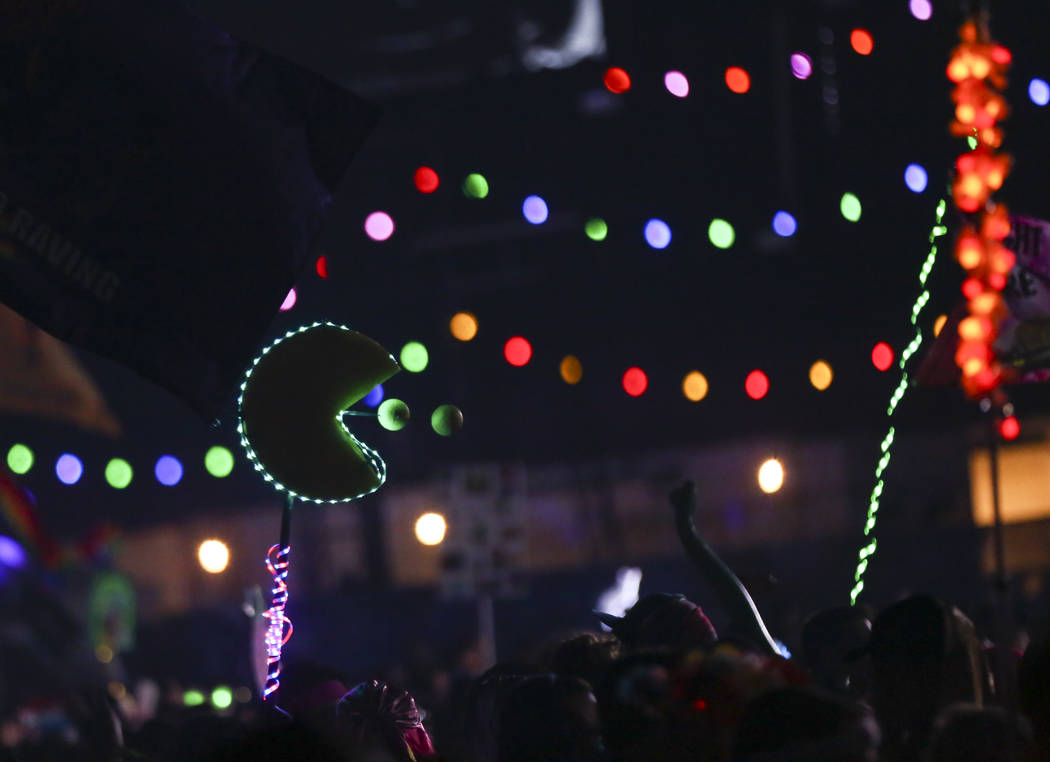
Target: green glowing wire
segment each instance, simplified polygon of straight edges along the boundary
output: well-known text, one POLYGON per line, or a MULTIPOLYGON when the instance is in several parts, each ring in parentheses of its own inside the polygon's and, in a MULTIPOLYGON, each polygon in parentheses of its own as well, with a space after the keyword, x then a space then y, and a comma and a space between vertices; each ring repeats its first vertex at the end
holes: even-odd
MULTIPOLYGON (((927 281, 936 261, 938 250, 936 239, 947 234, 947 228, 941 223, 947 208, 947 200, 941 199, 936 208, 936 219, 929 236, 930 250, 920 271, 919 280, 922 289, 912 308, 910 321, 915 330, 914 337, 901 354, 899 365, 901 372, 900 382, 891 396, 886 414, 891 418, 906 392, 909 382, 906 365, 919 349, 924 338, 918 323, 919 317, 930 298, 927 281)), ((891 425, 880 447, 881 453, 875 472, 875 485, 871 494, 864 533, 871 540, 860 550, 855 576, 855 584, 850 593, 850 603, 854 606, 864 587, 863 576, 869 566, 869 559, 875 552, 877 546, 876 539, 872 534, 875 527, 884 485, 883 474, 892 459, 892 447, 895 436, 895 428, 891 425)))

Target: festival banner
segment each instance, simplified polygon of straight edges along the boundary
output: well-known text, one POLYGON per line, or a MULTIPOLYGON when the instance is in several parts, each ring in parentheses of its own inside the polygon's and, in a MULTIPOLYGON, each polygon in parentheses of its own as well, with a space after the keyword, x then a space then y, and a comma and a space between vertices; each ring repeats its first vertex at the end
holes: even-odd
POLYGON ((171 0, 53 0, 39 3, 0 2, 0 254, 0 300, 57 338, 113 358, 175 393, 208 419, 219 415, 263 339, 264 332, 309 257, 336 185, 378 117, 374 108, 347 91, 287 61, 240 43, 171 0))

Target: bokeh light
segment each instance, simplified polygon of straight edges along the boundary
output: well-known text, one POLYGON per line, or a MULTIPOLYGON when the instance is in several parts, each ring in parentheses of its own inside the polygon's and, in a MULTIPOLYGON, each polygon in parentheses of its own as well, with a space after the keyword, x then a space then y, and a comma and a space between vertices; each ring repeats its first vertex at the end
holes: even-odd
POLYGON ((647 242, 652 248, 659 249, 664 249, 670 244, 672 236, 669 226, 662 220, 654 218, 649 220, 646 225, 644 231, 645 238, 647 242))
POLYGON ((924 191, 928 184, 928 176, 926 170, 921 166, 915 163, 907 165, 904 175, 906 185, 913 193, 920 193, 924 191))
POLYGON ((217 478, 224 478, 232 472, 234 465, 234 458, 230 450, 225 447, 220 445, 210 447, 206 453, 205 458, 205 467, 209 474, 217 478))
POLYGON ((429 357, 427 349, 421 342, 415 341, 410 341, 403 346, 400 352, 400 362, 403 368, 413 373, 418 373, 424 371, 428 365, 429 357))
POLYGON ((454 338, 464 342, 470 341, 476 337, 478 330, 478 323, 476 318, 472 313, 466 312, 458 312, 450 319, 450 331, 454 338))
POLYGON ((364 228, 367 235, 373 240, 379 242, 388 240, 392 235, 394 231, 394 223, 390 215, 382 211, 377 211, 369 214, 365 219, 364 228))
POLYGON ((780 210, 775 213, 772 224, 773 229, 776 234, 782 237, 792 237, 797 230, 797 222, 793 215, 786 211, 780 210))
POLYGON ((607 237, 608 231, 608 227, 605 221, 600 218, 592 218, 587 221, 585 225, 585 234, 593 241, 603 241, 607 237))
POLYGON ((198 560, 203 570, 211 574, 219 574, 227 569, 230 558, 230 552, 228 546, 220 540, 215 538, 203 541, 198 548, 198 560))
POLYGON ((464 420, 462 412, 457 406, 449 404, 442 404, 435 409, 431 416, 431 426, 434 432, 442 436, 448 437, 461 429, 463 425, 464 420))
POLYGON ((840 210, 843 217, 850 222, 858 222, 861 217, 862 211, 861 203, 857 196, 852 193, 848 192, 843 194, 840 201, 840 210))
POLYGON ((914 18, 925 21, 930 19, 932 15, 932 5, 930 0, 910 0, 909 5, 909 9, 914 18))
POLYGON ((435 170, 426 166, 420 166, 414 173, 414 183, 418 191, 426 194, 433 193, 439 186, 439 177, 435 170))
POLYGON ((174 486, 178 484, 183 476, 184 472, 182 464, 176 457, 169 455, 162 455, 156 462, 154 471, 155 477, 160 484, 164 486, 174 486))
POLYGON ((1045 80, 1038 78, 1033 78, 1029 83, 1028 91, 1031 101, 1038 106, 1046 106, 1050 101, 1050 85, 1045 80))
POLYGON ((723 249, 727 249, 733 245, 735 238, 735 232, 731 224, 727 220, 716 218, 709 223, 708 234, 709 238, 712 244, 718 248, 723 249))
POLYGON ((16 443, 9 450, 7 456, 7 464, 9 469, 14 473, 20 475, 26 474, 32 467, 34 460, 34 455, 32 450, 24 444, 16 443))
POLYGON ((741 94, 748 92, 750 88, 750 77, 747 71, 743 68, 734 66, 727 69, 725 73, 725 81, 728 88, 734 93, 741 94))
POLYGON ((871 361, 878 371, 885 372, 892 366, 895 356, 894 351, 888 343, 884 342, 879 342, 873 348, 871 354, 871 361))
POLYGON ((874 45, 872 36, 867 30, 858 28, 853 30, 850 35, 850 42, 853 49, 860 55, 871 55, 874 45))
POLYGON ((790 60, 791 70, 793 75, 798 79, 803 80, 808 79, 812 74, 813 68, 811 58, 804 53, 800 52, 791 53, 790 60))
POLYGON ((216 709, 223 710, 229 708, 233 702, 233 693, 230 688, 223 686, 217 686, 211 693, 211 703, 216 709))
POLYGON ((479 173, 469 173, 465 179, 463 185, 463 192, 468 198, 482 199, 488 196, 489 190, 489 185, 485 177, 479 173))
POLYGON ((762 399, 768 393, 770 386, 769 378, 760 370, 754 370, 748 374, 745 380, 745 390, 748 396, 755 400, 762 399))
POLYGON ((80 459, 73 454, 65 453, 58 458, 55 468, 57 478, 64 484, 68 485, 72 485, 78 482, 83 473, 83 465, 80 459))
POLYGON ((510 338, 505 344, 504 351, 505 358, 510 365, 517 367, 521 367, 527 364, 530 360, 532 356, 532 346, 525 338, 518 336, 510 338))
POLYGON ((682 388, 684 396, 691 401, 696 402, 705 398, 709 389, 709 385, 705 375, 695 370, 688 373, 685 377, 682 384, 682 388))
POLYGON ((436 546, 444 540, 447 529, 447 522, 442 514, 434 512, 427 512, 418 517, 414 526, 415 536, 421 544, 429 546, 436 546))
POLYGON ((382 384, 379 384, 370 391, 362 400, 363 404, 369 407, 377 407, 383 400, 385 392, 382 384))
POLYGON ((1003 419, 999 424, 999 431, 1004 440, 1011 441, 1016 439, 1020 433, 1020 425, 1018 419, 1014 416, 1010 416, 1003 419))
POLYGON ((120 458, 113 458, 108 462, 104 473, 107 483, 112 487, 116 489, 124 489, 131 483, 133 476, 133 470, 129 463, 125 460, 120 458))
POLYGON ((403 429, 407 424, 410 419, 410 410, 407 404, 401 400, 394 398, 386 400, 380 404, 378 411, 378 421, 383 428, 389 431, 397 431, 403 429))
POLYGON ((784 470, 782 464, 776 458, 770 458, 763 462, 758 470, 757 479, 760 489, 767 494, 772 494, 778 491, 782 488, 784 481, 784 470))
POLYGON ((689 93, 689 82, 685 75, 679 71, 673 70, 667 72, 664 77, 664 83, 667 90, 673 95, 680 98, 685 98, 689 93))
POLYGON ((636 397, 640 396, 646 391, 648 384, 648 380, 646 375, 643 370, 637 367, 631 367, 623 374, 622 384, 625 392, 632 397, 636 397))
POLYGON ((295 289, 293 286, 288 293, 280 306, 280 311, 288 311, 292 309, 296 303, 297 299, 297 294, 295 289))
POLYGON ((833 372, 829 364, 822 360, 817 360, 811 367, 809 371, 809 378, 810 382, 814 388, 820 391, 826 390, 831 384, 833 380, 833 372))
POLYGON ((324 279, 328 278, 327 260, 325 256, 320 256, 316 262, 315 268, 318 276, 324 279))
POLYGON ((604 72, 603 81, 606 87, 612 92, 618 94, 625 92, 631 88, 631 81, 630 77, 626 71, 619 67, 610 67, 604 72))
POLYGON ((195 690, 186 690, 183 695, 183 702, 185 706, 190 707, 201 706, 205 701, 205 696, 201 691, 195 690))
POLYGON ((9 569, 17 569, 25 566, 28 559, 27 553, 21 545, 13 538, 6 536, 0 535, 0 565, 9 569))
POLYGON ((947 321, 947 314, 942 314, 937 317, 934 323, 933 329, 934 337, 938 337, 947 321))
POLYGON ((567 355, 561 361, 559 368, 560 376, 567 384, 574 385, 579 383, 582 379, 583 370, 581 361, 575 356, 571 355, 567 355))
POLYGON ((522 210, 523 215, 528 222, 534 225, 538 225, 544 223, 548 218, 548 207, 545 201, 541 197, 534 195, 530 195, 523 201, 522 210))

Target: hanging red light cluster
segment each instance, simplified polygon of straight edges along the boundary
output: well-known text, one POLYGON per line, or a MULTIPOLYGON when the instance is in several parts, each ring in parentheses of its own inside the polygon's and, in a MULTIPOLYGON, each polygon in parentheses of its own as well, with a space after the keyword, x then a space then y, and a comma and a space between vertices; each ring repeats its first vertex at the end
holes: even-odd
POLYGON ((1002 243, 1011 230, 1006 205, 992 201, 991 195, 1000 188, 1010 168, 1011 158, 1005 153, 995 153, 1002 143, 1003 134, 999 123, 1007 116, 1008 108, 1001 92, 1006 86, 1005 72, 1012 58, 1010 51, 1003 46, 990 41, 986 27, 970 19, 960 29, 961 42, 954 50, 947 68, 947 76, 956 85, 951 96, 956 105, 952 134, 969 137, 971 150, 957 158, 953 194, 956 205, 970 220, 960 232, 955 247, 956 259, 969 275, 961 288, 967 300, 969 315, 959 323, 960 341, 955 359, 962 372, 962 386, 970 397, 986 396, 1000 385, 1003 371, 996 359, 993 348, 997 327, 1006 311, 1000 293, 1014 264, 1015 255, 1002 243))

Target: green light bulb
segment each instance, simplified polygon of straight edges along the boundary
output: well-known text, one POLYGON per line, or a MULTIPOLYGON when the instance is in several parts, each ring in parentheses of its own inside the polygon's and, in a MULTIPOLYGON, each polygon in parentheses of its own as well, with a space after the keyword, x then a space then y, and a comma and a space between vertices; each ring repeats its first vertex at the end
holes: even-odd
POLYGON ((110 460, 105 469, 105 479, 110 486, 116 489, 124 489, 131 483, 133 476, 133 471, 130 465, 126 460, 119 458, 115 458, 110 460))
POLYGON ((840 203, 840 210, 843 217, 850 222, 855 222, 859 221, 862 212, 861 203, 857 196, 852 193, 848 192, 842 196, 840 203))
POLYGON ((434 431, 442 436, 450 436, 461 428, 463 424, 463 414, 457 407, 449 404, 444 404, 435 409, 431 417, 431 424, 434 431))
POLYGON ((605 221, 600 218, 592 218, 585 223, 585 233, 592 241, 603 241, 607 237, 608 227, 605 221))
POLYGON ((223 478, 227 476, 232 472, 234 465, 234 459, 232 454, 227 448, 218 445, 210 448, 207 452, 205 458, 205 466, 207 471, 213 476, 217 478, 223 478))
POLYGON ((7 462, 8 466, 13 473, 21 475, 27 473, 32 467, 34 460, 34 456, 32 450, 28 447, 22 444, 15 444, 10 449, 7 456, 7 462))
POLYGON ((721 249, 726 249, 733 245, 735 238, 735 231, 731 224, 725 220, 716 218, 710 223, 708 232, 709 238, 714 246, 721 249))
POLYGON ((463 184, 463 191, 466 196, 471 198, 480 199, 485 198, 489 192, 489 186, 485 177, 478 173, 471 173, 466 178, 463 184))
POLYGON ((378 411, 378 419, 381 426, 390 431, 398 431, 406 426, 410 418, 410 410, 406 403, 398 399, 391 398, 380 404, 378 411))
POLYGON ((218 686, 211 692, 211 702, 216 709, 225 709, 232 705, 233 701, 233 693, 227 686, 218 686))
POLYGON ((428 366, 428 353, 426 347, 420 342, 412 341, 405 344, 400 353, 400 361, 403 368, 411 372, 416 373, 422 372, 428 366))

